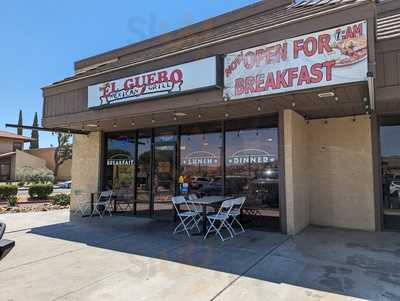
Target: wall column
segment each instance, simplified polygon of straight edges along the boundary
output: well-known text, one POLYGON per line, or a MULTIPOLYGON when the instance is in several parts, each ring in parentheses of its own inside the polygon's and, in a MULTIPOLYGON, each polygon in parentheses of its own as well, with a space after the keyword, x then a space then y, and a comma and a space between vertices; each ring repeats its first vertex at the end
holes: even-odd
POLYGON ((284 110, 283 114, 285 161, 285 182, 286 202, 287 234, 292 235, 297 234, 309 225, 310 218, 310 213, 308 193, 308 159, 307 152, 308 143, 305 119, 297 113, 291 110, 284 110))
POLYGON ((88 203, 88 207, 90 207, 90 194, 98 191, 100 182, 101 150, 101 132, 94 132, 87 136, 83 135, 74 135, 73 152, 72 169, 71 174, 72 180, 71 203, 71 210, 74 210, 77 206, 77 201, 84 201, 88 203))

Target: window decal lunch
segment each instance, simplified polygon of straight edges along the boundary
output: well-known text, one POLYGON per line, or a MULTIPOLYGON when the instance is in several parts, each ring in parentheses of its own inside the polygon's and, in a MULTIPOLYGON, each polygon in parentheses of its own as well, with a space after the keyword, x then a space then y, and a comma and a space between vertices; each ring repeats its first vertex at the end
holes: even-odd
POLYGON ((208 58, 192 62, 132 76, 91 86, 88 87, 88 106, 89 108, 145 99, 147 98, 167 96, 179 93, 216 86, 217 82, 216 57, 208 58))

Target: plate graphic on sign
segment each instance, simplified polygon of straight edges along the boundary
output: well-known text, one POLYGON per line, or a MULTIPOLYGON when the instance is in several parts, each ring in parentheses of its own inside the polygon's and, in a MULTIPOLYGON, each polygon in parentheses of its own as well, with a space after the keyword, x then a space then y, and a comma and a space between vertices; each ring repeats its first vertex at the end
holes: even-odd
POLYGON ((143 100, 148 98, 157 97, 162 97, 195 90, 217 86, 217 57, 211 57, 205 59, 170 67, 111 81, 93 85, 88 87, 88 107, 91 108, 133 101, 143 100))
POLYGON ((226 55, 224 68, 224 96, 228 99, 240 99, 307 89, 334 85, 366 81, 368 69, 367 21, 359 22, 315 33, 305 35, 257 47, 240 51, 226 55))

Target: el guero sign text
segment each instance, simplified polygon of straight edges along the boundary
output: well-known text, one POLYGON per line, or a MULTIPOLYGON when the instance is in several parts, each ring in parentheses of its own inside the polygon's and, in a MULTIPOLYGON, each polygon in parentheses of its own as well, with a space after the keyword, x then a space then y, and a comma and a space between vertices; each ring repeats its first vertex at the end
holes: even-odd
POLYGON ((154 97, 160 97, 217 86, 217 57, 211 57, 203 59, 162 69, 102 83, 94 85, 88 87, 88 107, 92 108, 101 106, 141 100, 154 97))

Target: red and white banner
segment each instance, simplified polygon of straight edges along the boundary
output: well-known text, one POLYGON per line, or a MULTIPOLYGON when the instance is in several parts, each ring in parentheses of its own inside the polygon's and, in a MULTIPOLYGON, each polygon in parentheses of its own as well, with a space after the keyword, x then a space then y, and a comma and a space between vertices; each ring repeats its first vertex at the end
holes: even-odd
POLYGON ((267 95, 332 85, 344 84, 354 82, 366 81, 368 68, 367 27, 366 20, 356 23, 298 37, 229 54, 225 57, 224 82, 224 95, 229 99, 237 99, 267 95))
POLYGON ((88 87, 88 106, 89 108, 126 102, 140 100, 153 97, 160 97, 193 90, 216 86, 217 84, 217 67, 216 56, 176 66, 171 67, 129 77, 99 84, 88 87))

